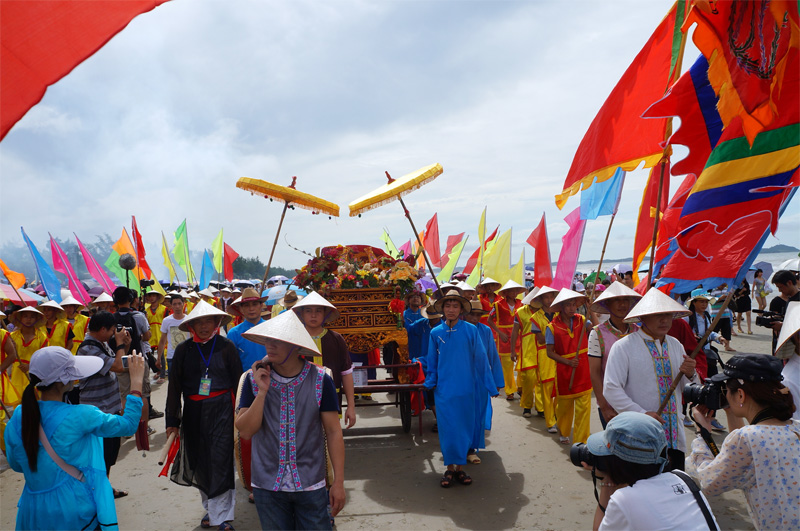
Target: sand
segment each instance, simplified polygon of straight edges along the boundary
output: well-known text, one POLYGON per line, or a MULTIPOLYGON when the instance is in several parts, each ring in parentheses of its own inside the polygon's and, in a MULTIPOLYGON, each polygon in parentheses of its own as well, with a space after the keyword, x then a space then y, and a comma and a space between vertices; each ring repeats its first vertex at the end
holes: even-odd
MULTIPOLYGON (((423 413, 423 434, 418 436, 416 417, 409 435, 402 432, 398 410, 393 405, 357 408, 357 425, 345 432, 346 454, 345 480, 347 504, 336 520, 337 529, 591 529, 595 505, 590 474, 572 465, 568 457, 568 448, 558 443, 558 436, 546 433, 543 418, 523 419, 518 403, 495 397, 492 401, 494 409, 493 430, 487 437, 487 448, 480 453, 483 463, 466 467, 475 482, 472 486, 455 485, 449 489, 441 489, 438 481, 444 469, 436 433, 432 433, 433 415, 429 411, 423 413)), ((203 512, 197 489, 179 486, 158 475, 158 456, 165 442, 163 418, 151 422, 158 431, 151 438, 152 451, 144 456, 136 451, 133 439, 124 441, 118 464, 112 468, 111 481, 116 488, 128 490, 130 495, 117 501, 118 518, 121 529, 198 529, 203 512)), ((709 500, 721 529, 753 529, 742 493, 737 491, 709 500)), ((24 484, 23 476, 9 469, 0 474, 0 529, 13 529, 15 520, 16 503, 24 484)), ((754 335, 733 337, 732 346, 742 353, 769 353, 770 335, 767 329, 753 326, 754 335)), ((235 527, 240 530, 260 528, 255 507, 247 502, 247 492, 237 482, 237 501, 235 527)), ((166 395, 166 385, 154 387, 154 403, 162 410, 166 395)), ((602 429, 595 413, 592 417, 592 433, 602 429)), ((386 394, 374 394, 377 401, 392 400, 386 394)), ((715 437, 721 445, 724 433, 715 437)), ((687 439, 694 439, 694 433, 687 432, 687 439)))

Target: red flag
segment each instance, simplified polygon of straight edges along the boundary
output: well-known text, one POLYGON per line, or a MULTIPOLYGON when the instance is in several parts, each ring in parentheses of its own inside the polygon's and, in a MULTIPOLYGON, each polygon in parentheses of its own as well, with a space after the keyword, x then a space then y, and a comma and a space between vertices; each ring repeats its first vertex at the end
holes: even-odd
POLYGON ((152 277, 152 272, 145 259, 146 254, 144 246, 136 223, 135 216, 132 216, 132 234, 134 242, 134 246, 137 256, 138 267, 140 267, 148 280, 152 277))
POLYGON ((552 284, 552 269, 549 246, 549 239, 547 234, 545 213, 542 218, 536 229, 535 228, 526 241, 535 249, 534 274, 534 285, 540 287, 552 284))
POLYGON ((465 233, 463 231, 461 234, 448 236, 445 253, 444 251, 443 256, 449 255, 452 250, 457 244, 461 242, 465 233))
POLYGON ((674 5, 616 85, 596 116, 582 140, 576 153, 564 184, 562 193, 556 196, 556 205, 562 209, 569 197, 590 186, 596 177, 599 183, 612 177, 618 166, 625 171, 635 170, 643 160, 646 168, 655 165, 661 158, 667 123, 667 118, 641 119, 642 115, 651 104, 661 98, 670 84, 670 71, 673 41, 677 11, 674 5))
POLYGON ((644 190, 642 203, 640 208, 635 236, 632 268, 635 282, 639 283, 638 270, 652 244, 653 234, 658 196, 660 176, 663 168, 664 177, 661 198, 660 213, 665 212, 668 204, 669 180, 670 171, 669 166, 669 158, 654 166, 651 170, 647 185, 644 190))
POLYGON ((239 257, 239 254, 229 245, 226 242, 224 245, 224 275, 225 279, 229 282, 233 280, 233 264, 235 260, 239 257))
POLYGON ((431 219, 427 222, 424 234, 423 244, 433 267, 440 267, 441 259, 439 239, 438 220, 436 212, 431 219))
MULTIPOLYGON (((478 261, 480 250, 480 245, 469 258, 464 269, 463 269, 462 273, 468 275, 472 272, 478 261)), ((487 237, 483 244, 484 253, 488 245, 497 235, 499 228, 499 224, 489 237, 487 237)))
POLYGON ((30 108, 41 100, 48 86, 55 83, 99 49, 139 14, 152 10, 167 0, 129 0, 122 2, 76 2, 72 0, 51 0, 44 2, 38 1, 4 1, 0 3, 0 91, 3 95, 0 105, 0 140, 4 137, 10 129, 30 108))

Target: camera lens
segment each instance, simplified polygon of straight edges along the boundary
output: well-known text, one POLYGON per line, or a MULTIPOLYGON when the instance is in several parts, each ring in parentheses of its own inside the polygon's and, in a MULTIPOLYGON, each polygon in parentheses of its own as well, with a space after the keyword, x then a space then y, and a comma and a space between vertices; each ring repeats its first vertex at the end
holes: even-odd
POLYGON ((570 459, 573 465, 578 467, 582 467, 582 462, 584 462, 590 466, 596 466, 595 457, 588 449, 584 443, 574 443, 570 449, 570 459))

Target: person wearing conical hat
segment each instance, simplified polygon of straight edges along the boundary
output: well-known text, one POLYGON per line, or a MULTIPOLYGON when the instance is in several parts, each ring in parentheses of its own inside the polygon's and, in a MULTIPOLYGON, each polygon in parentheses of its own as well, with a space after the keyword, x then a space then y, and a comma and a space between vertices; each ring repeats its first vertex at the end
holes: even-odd
POLYGON ((603 393, 603 380, 606 366, 611 348, 616 341, 635 331, 639 326, 634 323, 626 323, 625 318, 633 306, 641 299, 641 295, 616 280, 610 287, 601 294, 590 307, 592 313, 610 315, 607 320, 593 327, 588 339, 588 355, 591 380, 597 403, 599 416, 604 430, 608 421, 617 414, 604 398, 603 393))
POLYGON ((77 300, 73 296, 68 296, 61 300, 61 305, 65 312, 65 317, 71 327, 74 336, 71 350, 73 354, 76 354, 79 347, 85 336, 88 329, 89 318, 80 312, 85 307, 77 300))
POLYGON ((468 452, 473 446, 476 427, 484 421, 476 406, 485 392, 496 395, 497 391, 493 380, 486 350, 477 327, 459 318, 464 314, 471 312, 471 303, 460 294, 460 290, 452 290, 434 302, 434 309, 444 315, 444 322, 431 331, 427 357, 428 367, 424 387, 434 391, 438 422, 439 440, 444 462, 447 468, 439 483, 442 488, 449 488, 455 480, 464 485, 471 485, 473 480, 461 467, 467 463, 468 452))
POLYGON ((11 383, 20 397, 29 383, 27 375, 32 354, 41 348, 47 346, 47 336, 42 326, 45 320, 44 316, 38 309, 26 306, 14 312, 10 320, 16 329, 11 333, 11 338, 14 342, 17 356, 17 360, 12 366, 11 383))
POLYGON ((243 438, 251 440, 251 474, 254 498, 262 529, 331 529, 331 521, 345 505, 344 470, 345 448, 338 416, 339 407, 335 384, 322 368, 306 360, 320 353, 316 344, 295 312, 286 312, 247 331, 242 336, 266 347, 266 356, 254 364, 246 374, 238 406, 236 426, 243 438), (326 445, 331 459, 333 474, 329 494, 326 488, 326 445))
POLYGON ((48 342, 48 346, 59 346, 71 351, 73 344, 73 340, 74 334, 71 326, 66 319, 66 313, 62 307, 55 301, 50 300, 39 305, 38 308, 45 317, 45 319, 41 326, 44 327, 48 342))
MULTIPOLYGON (((535 288, 522 299, 520 307, 515 311, 515 319, 511 334, 511 343, 512 357, 517 357, 519 369, 519 380, 522 390, 520 400, 520 405, 523 409, 522 416, 529 419, 532 415, 532 409, 534 405, 537 385, 538 363, 538 351, 536 341, 536 333, 542 333, 534 321, 533 316, 540 310, 540 306, 534 299, 540 289, 535 288), (521 345, 518 352, 515 345, 521 345)), ((543 407, 542 401, 538 402, 538 407, 543 407)))
POLYGON ((510 341, 515 320, 515 312, 523 306, 517 297, 525 292, 525 288, 511 279, 497 292, 498 297, 490 304, 488 319, 488 325, 495 333, 498 353, 500 357, 504 375, 506 399, 510 401, 514 399, 514 393, 518 388, 515 378, 514 367, 516 360, 516 352, 519 352, 519 340, 514 346, 513 352, 510 341))
POLYGON ((207 514, 201 521, 201 527, 217 526, 221 529, 232 529, 230 523, 234 518, 235 495, 234 464, 234 410, 232 406, 239 380, 243 372, 240 358, 234 343, 219 335, 220 326, 230 321, 231 316, 201 300, 177 328, 190 334, 190 338, 177 346, 171 364, 165 415, 168 437, 173 433, 180 437, 180 460, 173 465, 170 480, 181 485, 197 487, 200 492, 202 504, 207 514))
POLYGON ((531 331, 534 337, 537 354, 537 366, 532 375, 525 375, 536 379, 532 382, 534 389, 534 405, 538 416, 544 417, 548 433, 557 433, 554 397, 554 391, 557 363, 547 355, 546 332, 547 328, 557 314, 551 305, 559 291, 547 286, 541 286, 531 299, 531 303, 540 307, 531 317, 531 331))
MULTIPOLYGON (((161 341, 161 328, 164 319, 169 313, 168 309, 163 303, 165 299, 165 295, 151 288, 145 295, 145 300, 146 304, 144 312, 150 327, 150 336, 149 343, 153 354, 162 366, 163 371, 164 353, 158 348, 161 341)), ((159 374, 155 383, 160 384, 164 383, 163 375, 159 374)))
POLYGON ((213 306, 216 306, 216 300, 214 294, 212 286, 209 285, 209 287, 203 289, 199 293, 200 298, 213 306))
POLYGON ((464 296, 470 300, 477 300, 477 290, 464 281, 459 281, 455 286, 461 289, 464 296))
POLYGON ((664 428, 668 444, 669 469, 683 469, 686 445, 682 416, 682 389, 688 382, 701 383, 696 371, 696 362, 687 356, 680 342, 667 334, 674 319, 688 315, 689 311, 683 306, 657 289, 651 288, 626 316, 626 322, 640 322, 640 329, 617 341, 612 348, 607 362, 603 386, 604 398, 618 413, 625 411, 635 411, 648 414, 660 422, 664 428), (679 378, 679 383, 660 416, 657 412, 675 378, 679 378))
POLYGON ((109 294, 104 291, 92 301, 91 305, 93 309, 98 310, 107 311, 110 313, 114 313, 115 311, 113 299, 109 294))
MULTIPOLYGON (((21 394, 19 394, 12 384, 9 376, 10 370, 17 359, 16 346, 14 341, 11 337, 11 333, 4 328, 0 327, 0 396, 7 407, 12 408, 19 404, 21 400, 21 394)), ((6 314, 0 311, 0 322, 6 318, 6 314)), ((5 412, 0 409, 0 419, 5 418, 5 412)))
POLYGON ((235 326, 228 331, 227 337, 236 347, 244 369, 251 367, 253 363, 264 358, 265 352, 263 345, 258 344, 244 338, 242 334, 265 321, 261 316, 264 301, 268 300, 266 296, 260 296, 256 289, 247 287, 239 298, 228 306, 228 313, 243 317, 243 322, 235 326))
POLYGON ((296 313, 317 346, 321 356, 314 358, 314 362, 331 370, 334 382, 337 388, 343 390, 347 401, 347 407, 344 414, 346 428, 353 427, 356 422, 353 371, 353 366, 346 343, 340 334, 332 330, 326 329, 325 325, 339 318, 340 313, 336 307, 317 292, 311 292, 305 297, 290 306, 291 310, 296 313))
MULTIPOLYGON (((496 293, 503 285, 490 277, 487 277, 476 286, 477 295, 487 313, 481 320, 482 323, 489 326, 488 321, 489 317, 488 314, 491 310, 492 304, 501 298, 496 293)), ((496 339, 496 331, 492 328, 493 335, 496 339)))
POLYGON ((548 326, 545 332, 548 356, 557 362, 555 389, 556 393, 555 404, 557 422, 561 444, 570 444, 570 431, 573 435, 573 442, 586 443, 590 432, 591 392, 592 388, 587 356, 588 334, 586 318, 577 312, 578 306, 586 302, 586 297, 570 289, 562 288, 550 307, 559 313, 548 326))

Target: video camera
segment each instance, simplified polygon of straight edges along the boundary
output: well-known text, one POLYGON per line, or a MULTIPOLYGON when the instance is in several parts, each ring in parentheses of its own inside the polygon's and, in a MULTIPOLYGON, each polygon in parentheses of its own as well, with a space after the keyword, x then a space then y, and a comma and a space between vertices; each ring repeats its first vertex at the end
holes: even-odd
POLYGON ((606 464, 607 456, 596 456, 590 452, 585 443, 576 443, 571 446, 569 456, 572 464, 578 467, 582 467, 582 462, 585 462, 587 465, 595 467, 597 470, 605 472, 607 468, 606 464))
POLYGON ((767 310, 758 310, 754 309, 753 312, 757 314, 755 322, 757 326, 772 328, 773 323, 778 323, 783 321, 784 316, 778 313, 767 310))
POLYGON ((726 409, 729 405, 723 387, 723 382, 714 382, 707 378, 703 384, 690 383, 684 386, 682 394, 683 403, 693 405, 702 405, 711 410, 726 409))
POLYGON ((155 284, 155 280, 140 279, 139 283, 142 290, 143 289, 147 288, 155 284))

